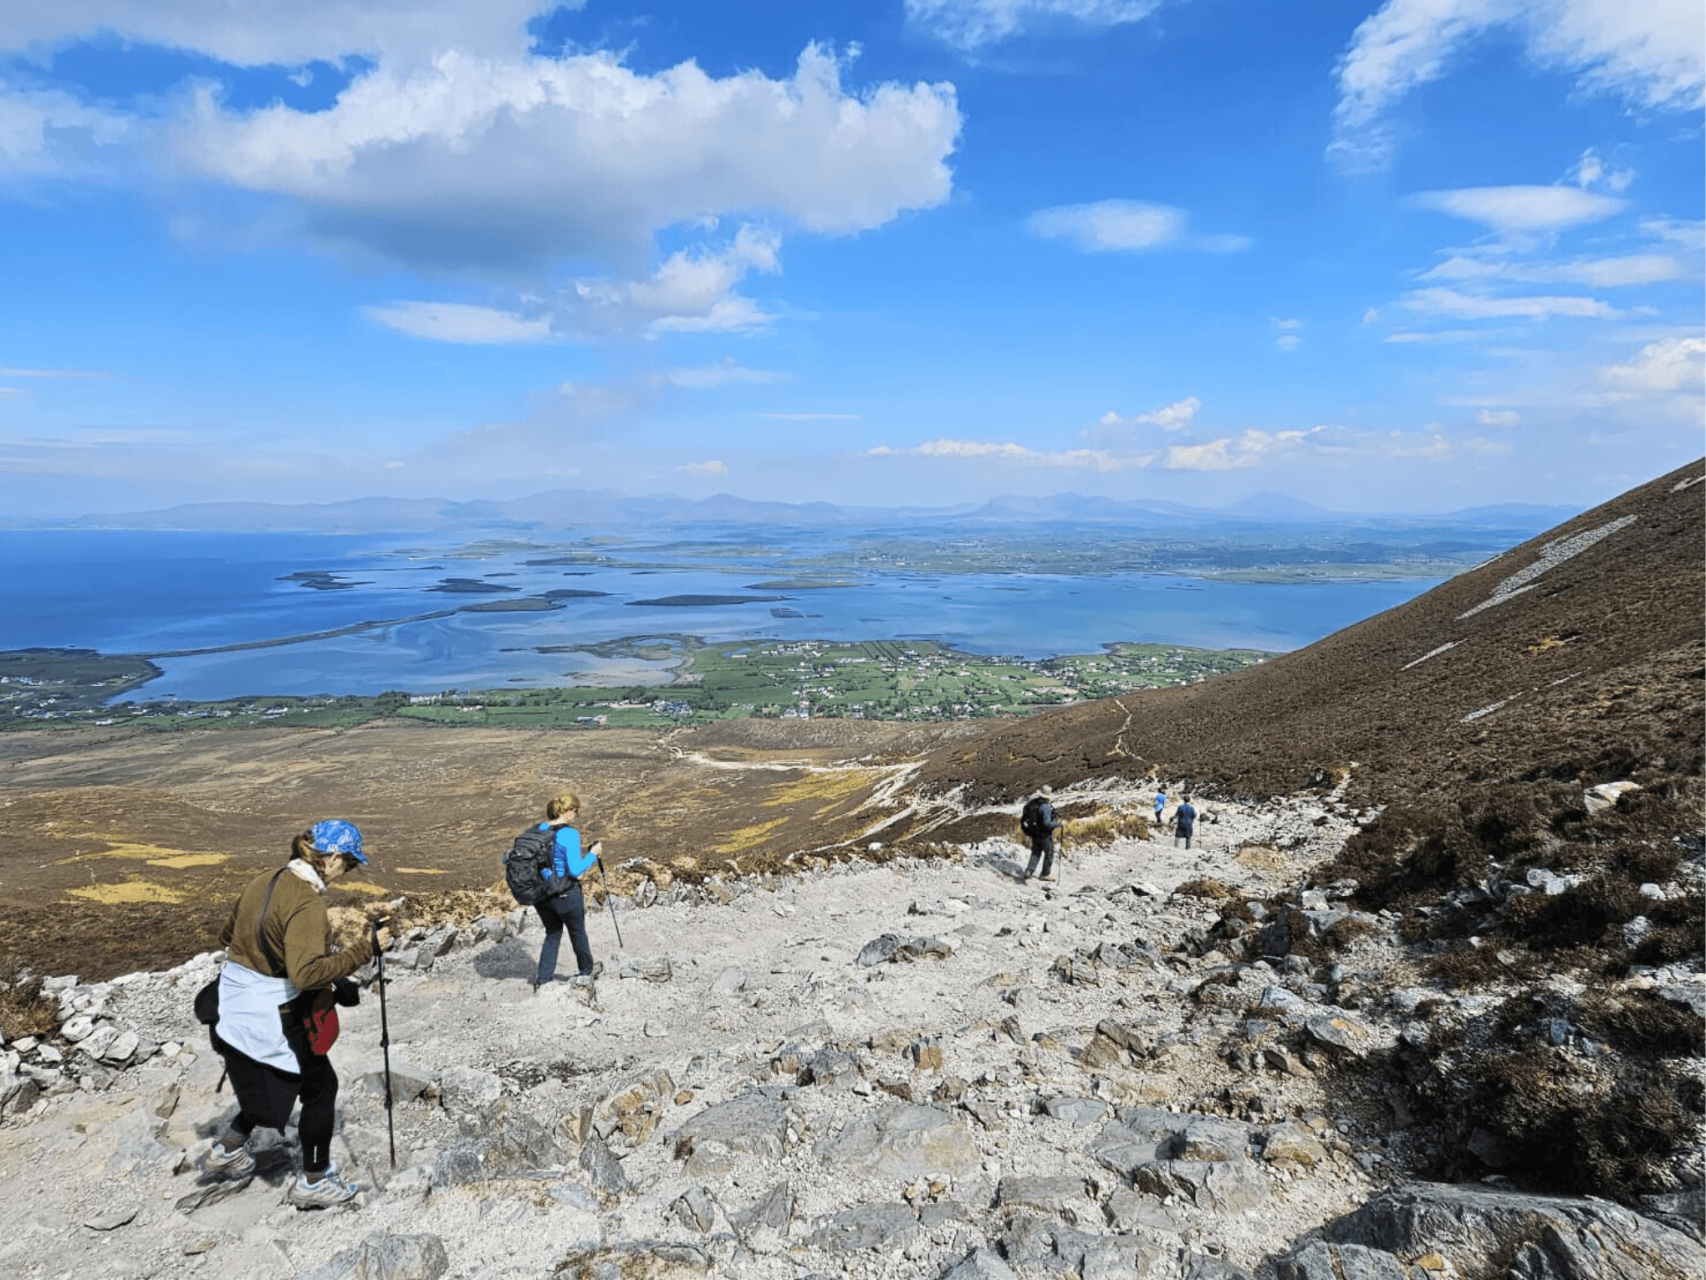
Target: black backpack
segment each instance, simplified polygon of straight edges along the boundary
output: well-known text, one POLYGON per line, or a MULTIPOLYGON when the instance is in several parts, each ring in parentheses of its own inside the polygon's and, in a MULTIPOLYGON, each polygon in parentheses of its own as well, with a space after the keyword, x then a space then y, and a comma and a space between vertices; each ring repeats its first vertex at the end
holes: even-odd
POLYGON ((1030 799, 1025 805, 1020 818, 1021 832, 1029 838, 1036 838, 1047 834, 1050 829, 1043 816, 1043 811, 1047 802, 1039 796, 1030 799))
POLYGON ((549 828, 541 829, 535 825, 518 834, 503 860, 506 882, 516 902, 524 906, 534 905, 554 895, 562 887, 551 874, 555 844, 555 831, 549 828))

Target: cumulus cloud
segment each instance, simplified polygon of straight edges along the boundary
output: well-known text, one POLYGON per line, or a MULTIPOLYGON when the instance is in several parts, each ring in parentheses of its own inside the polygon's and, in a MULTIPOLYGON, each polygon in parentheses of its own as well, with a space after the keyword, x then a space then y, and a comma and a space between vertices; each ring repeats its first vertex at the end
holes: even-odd
POLYGON ((1034 213, 1026 224, 1032 234, 1042 238, 1064 240, 1087 252, 1136 252, 1170 246, 1200 249, 1211 252, 1232 252, 1249 246, 1247 237, 1224 235, 1200 237, 1187 234, 1188 216, 1185 211, 1165 204, 1118 199, 1111 199, 1090 203, 1050 207, 1034 213))
POLYGON ((1094 29, 1137 23, 1161 7, 1164 0, 906 0, 905 8, 908 21, 936 38, 969 53, 1017 36, 1038 25, 1074 24, 1094 29))
POLYGON ((1706 340, 1698 337, 1670 337, 1648 344, 1629 361, 1610 365, 1601 370, 1601 381, 1616 390, 1642 394, 1706 390, 1706 340))
POLYGON ((352 82, 329 110, 307 113, 279 103, 251 112, 230 111, 212 86, 198 89, 189 116, 170 129, 174 160, 189 173, 296 201, 311 232, 414 265, 495 270, 644 253, 659 230, 760 209, 811 232, 850 233, 881 226, 904 210, 941 204, 952 186, 947 163, 961 119, 951 85, 884 83, 859 95, 843 91, 841 60, 816 43, 802 52, 793 76, 774 80, 755 70, 715 78, 690 61, 650 75, 633 71, 608 52, 503 60, 450 50, 418 68, 383 64, 352 82))
POLYGON ((1607 218, 1627 207, 1626 200, 1569 186, 1555 185, 1511 185, 1422 192, 1410 198, 1413 204, 1481 224, 1499 233, 1549 233, 1607 218))
POLYGON ((1474 44, 1495 34, 1515 37, 1535 64, 1574 75, 1584 88, 1614 95, 1649 109, 1685 109, 1701 106, 1706 85, 1706 55, 1702 48, 1697 0, 1643 0, 1639 3, 1612 4, 1602 0, 1390 0, 1358 26, 1336 69, 1340 97, 1334 113, 1334 136, 1328 152, 1349 167, 1374 167, 1388 163, 1397 144, 1387 114, 1408 93, 1447 74, 1452 64, 1474 44))
POLYGON ((780 237, 768 230, 743 226, 732 242, 719 249, 696 247, 674 253, 640 281, 587 276, 544 295, 530 295, 523 310, 508 310, 474 305, 408 301, 364 308, 364 314, 377 322, 413 336, 455 343, 523 343, 555 340, 578 341, 615 337, 656 337, 667 332, 739 332, 763 328, 772 318, 750 299, 734 292, 741 279, 751 271, 777 272, 780 237))
POLYGON ((1166 431, 1175 431, 1186 427, 1201 409, 1201 401, 1193 396, 1169 404, 1153 411, 1124 417, 1113 411, 1106 413, 1099 421, 1099 425, 1106 428, 1132 426, 1154 426, 1166 431))
POLYGON ((1270 317, 1270 325, 1276 333, 1275 344, 1279 349, 1288 351, 1294 349, 1300 344, 1302 323, 1301 319, 1293 318, 1270 317))
POLYGON ((1484 426, 1503 427, 1514 426, 1521 422, 1521 414, 1515 410, 1483 408, 1477 415, 1477 422, 1484 426))
POLYGON ((702 477, 718 477, 730 474, 730 468, 721 460, 708 460, 680 465, 675 470, 691 475, 702 477))

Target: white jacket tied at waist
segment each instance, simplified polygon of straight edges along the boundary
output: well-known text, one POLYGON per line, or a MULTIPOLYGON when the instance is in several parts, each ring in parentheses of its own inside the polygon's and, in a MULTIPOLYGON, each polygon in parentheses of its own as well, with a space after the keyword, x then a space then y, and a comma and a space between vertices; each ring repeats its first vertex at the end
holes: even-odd
POLYGON ((301 1067, 284 1034, 280 1006, 294 1000, 300 993, 287 978, 261 974, 228 959, 220 974, 218 1035, 225 1043, 252 1059, 291 1074, 300 1074, 301 1067))

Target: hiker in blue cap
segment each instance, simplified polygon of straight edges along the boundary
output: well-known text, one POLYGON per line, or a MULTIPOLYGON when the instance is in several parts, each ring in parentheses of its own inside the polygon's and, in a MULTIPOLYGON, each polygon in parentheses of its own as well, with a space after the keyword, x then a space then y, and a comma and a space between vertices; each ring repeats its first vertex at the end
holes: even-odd
POLYGON ((358 1188, 340 1178, 330 1156, 338 1078, 326 1054, 337 1031, 334 1004, 353 1005, 360 995, 349 977, 389 943, 390 930, 380 927, 341 950, 333 949, 323 895, 329 883, 367 864, 359 829, 346 821, 331 818, 294 837, 286 866, 257 877, 243 890, 219 938, 228 955, 220 975, 218 1019, 211 1029, 214 1048, 223 1056, 240 1109, 206 1156, 206 1167, 233 1177, 249 1177, 256 1165, 245 1144, 257 1125, 284 1130, 299 1099, 303 1172, 288 1191, 289 1202, 301 1209, 323 1208, 353 1199, 358 1188))

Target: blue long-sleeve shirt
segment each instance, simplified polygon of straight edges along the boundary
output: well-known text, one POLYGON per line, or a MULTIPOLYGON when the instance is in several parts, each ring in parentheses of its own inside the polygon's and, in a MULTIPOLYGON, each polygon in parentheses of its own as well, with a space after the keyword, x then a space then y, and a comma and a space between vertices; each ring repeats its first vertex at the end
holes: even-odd
MULTIPOLYGON (((571 877, 578 880, 596 862, 596 857, 588 850, 583 850, 580 833, 574 827, 566 825, 556 828, 553 856, 553 874, 559 879, 571 877)), ((539 829, 544 830, 550 828, 548 823, 541 823, 539 829)))

